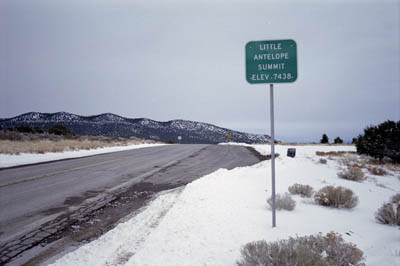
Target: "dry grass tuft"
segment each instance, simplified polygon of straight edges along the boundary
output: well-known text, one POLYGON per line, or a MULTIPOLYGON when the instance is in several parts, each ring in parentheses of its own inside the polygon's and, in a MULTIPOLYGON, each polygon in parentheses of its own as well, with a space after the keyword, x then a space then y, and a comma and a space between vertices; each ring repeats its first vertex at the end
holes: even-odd
POLYGON ((387 175, 388 173, 385 169, 376 167, 369 167, 368 170, 371 174, 379 176, 387 175))
POLYGON ((345 151, 332 151, 326 152, 320 151, 316 151, 316 155, 319 156, 333 156, 340 157, 346 154, 355 154, 355 152, 345 151))

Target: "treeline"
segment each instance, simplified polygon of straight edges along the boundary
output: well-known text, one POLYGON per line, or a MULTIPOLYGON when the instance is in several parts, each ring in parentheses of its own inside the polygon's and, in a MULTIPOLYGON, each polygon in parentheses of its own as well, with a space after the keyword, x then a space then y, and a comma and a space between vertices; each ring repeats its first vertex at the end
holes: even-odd
POLYGON ((49 128, 47 132, 41 128, 39 127, 32 127, 28 125, 20 125, 15 127, 4 129, 1 128, 1 126, 0 126, 0 130, 4 131, 13 132, 25 133, 34 134, 42 134, 46 133, 51 134, 62 136, 74 136, 74 134, 70 131, 71 130, 62 124, 55 124, 49 128))
MULTIPOLYGON (((375 158, 379 160, 386 160, 390 161, 394 163, 400 163, 400 121, 395 122, 395 121, 388 120, 376 126, 369 126, 364 129, 364 134, 361 134, 357 137, 352 139, 352 143, 356 145, 357 153, 368 155, 375 158)), ((319 143, 329 144, 329 139, 327 135, 323 134, 322 138, 319 143)), ((339 137, 334 139, 334 144, 340 144, 344 141, 339 137)))

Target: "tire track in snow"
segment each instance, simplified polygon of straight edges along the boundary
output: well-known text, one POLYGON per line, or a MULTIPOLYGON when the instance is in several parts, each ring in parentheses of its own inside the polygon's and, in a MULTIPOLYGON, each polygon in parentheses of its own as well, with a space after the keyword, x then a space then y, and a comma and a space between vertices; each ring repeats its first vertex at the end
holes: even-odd
POLYGON ((141 248, 145 242, 147 238, 160 223, 164 217, 173 206, 177 200, 183 188, 182 187, 165 192, 162 192, 143 209, 136 215, 127 221, 122 223, 104 235, 97 239, 60 258, 50 266, 89 265, 118 266, 124 266, 131 257, 135 255, 141 248))
POLYGON ((131 234, 130 237, 120 244, 119 248, 115 252, 115 257, 109 259, 111 260, 105 262, 104 266, 121 266, 125 265, 128 261, 140 248, 145 241, 148 235, 159 225, 163 218, 174 205, 182 189, 179 189, 160 196, 154 201, 151 204, 147 210, 148 214, 143 220, 140 221, 139 220, 135 231, 139 234, 131 234), (153 208, 153 204, 155 205, 153 208))

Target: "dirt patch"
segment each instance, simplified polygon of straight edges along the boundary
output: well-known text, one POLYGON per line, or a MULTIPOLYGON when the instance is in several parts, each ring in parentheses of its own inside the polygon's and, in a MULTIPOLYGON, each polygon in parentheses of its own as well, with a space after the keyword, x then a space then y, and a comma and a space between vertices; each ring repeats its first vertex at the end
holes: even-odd
MULTIPOLYGON (((257 151, 257 150, 252 147, 246 147, 253 155, 257 157, 260 161, 269 160, 271 159, 271 155, 263 155, 257 151)), ((275 153, 275 157, 279 157, 279 154, 277 153, 275 153)))

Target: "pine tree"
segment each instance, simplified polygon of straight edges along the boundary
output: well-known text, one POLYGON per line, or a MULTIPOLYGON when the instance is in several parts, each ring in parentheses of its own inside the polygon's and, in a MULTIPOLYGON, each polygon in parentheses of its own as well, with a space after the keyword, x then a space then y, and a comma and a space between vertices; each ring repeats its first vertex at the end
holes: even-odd
POLYGON ((389 120, 383 123, 382 123, 377 126, 371 126, 364 129, 364 135, 359 135, 356 141, 356 146, 358 154, 366 154, 371 156, 377 159, 382 159, 385 157, 391 158, 394 163, 400 163, 400 121, 396 122, 389 120))
POLYGON ((335 144, 342 144, 343 142, 343 141, 339 136, 335 138, 334 141, 335 144))
POLYGON ((73 133, 65 126, 61 124, 56 124, 49 128, 48 132, 49 134, 62 135, 66 136, 69 135, 73 135, 73 133))
POLYGON ((329 139, 327 135, 325 134, 323 134, 322 139, 321 138, 320 143, 329 143, 329 139))

